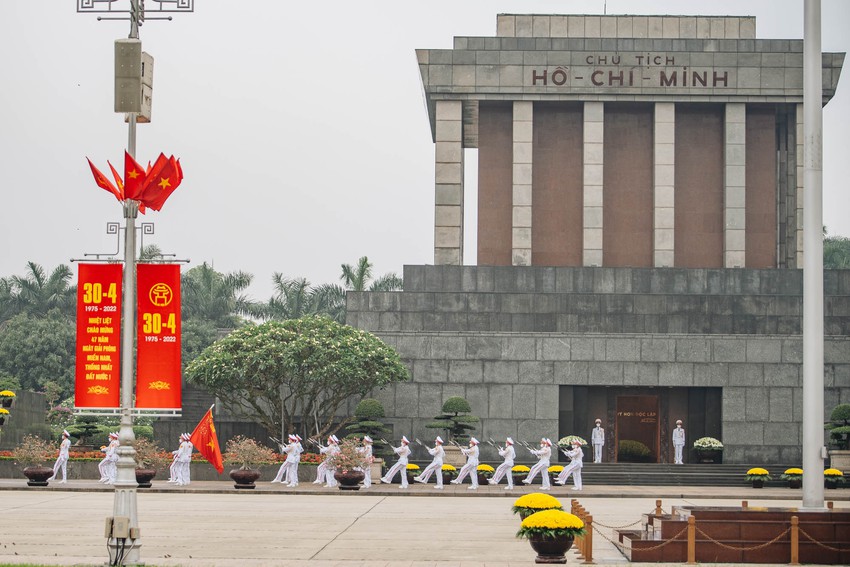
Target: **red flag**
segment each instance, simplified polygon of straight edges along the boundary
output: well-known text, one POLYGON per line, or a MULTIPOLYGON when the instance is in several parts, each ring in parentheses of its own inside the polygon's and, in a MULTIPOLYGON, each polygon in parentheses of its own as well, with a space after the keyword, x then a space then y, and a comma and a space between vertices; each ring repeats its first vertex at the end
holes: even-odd
POLYGON ((102 188, 113 194, 119 201, 123 201, 123 196, 121 193, 103 173, 95 167, 88 157, 87 159, 97 185, 102 188))
POLYGON ((125 151, 125 188, 124 193, 125 197, 129 199, 138 200, 140 195, 144 189, 145 173, 144 169, 139 165, 129 153, 125 151))
POLYGON ((122 196, 123 201, 124 189, 123 181, 118 173, 109 161, 107 161, 113 176, 116 185, 119 192, 122 196))
POLYGON ((177 159, 173 156, 166 158, 162 152, 146 176, 144 188, 137 199, 153 210, 159 211, 169 196, 179 185, 183 178, 182 169, 177 159))
POLYGON ((202 418, 191 435, 190 440, 203 456, 203 457, 209 461, 220 474, 223 472, 223 458, 213 422, 212 406, 202 418))

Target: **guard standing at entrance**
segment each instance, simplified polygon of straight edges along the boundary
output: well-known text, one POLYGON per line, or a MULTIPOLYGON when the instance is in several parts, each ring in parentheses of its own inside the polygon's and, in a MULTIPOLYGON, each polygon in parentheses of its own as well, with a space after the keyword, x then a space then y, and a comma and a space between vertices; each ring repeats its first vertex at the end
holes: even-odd
POLYGON ((592 430, 591 441, 593 447, 594 463, 602 463, 602 453, 605 442, 605 432, 601 425, 602 424, 601 419, 597 418, 595 422, 595 428, 592 430))
POLYGON ((674 458, 674 464, 683 464, 683 448, 685 444, 685 431, 683 428, 683 422, 680 420, 676 420, 676 427, 672 433, 672 441, 674 448, 675 455, 674 458))

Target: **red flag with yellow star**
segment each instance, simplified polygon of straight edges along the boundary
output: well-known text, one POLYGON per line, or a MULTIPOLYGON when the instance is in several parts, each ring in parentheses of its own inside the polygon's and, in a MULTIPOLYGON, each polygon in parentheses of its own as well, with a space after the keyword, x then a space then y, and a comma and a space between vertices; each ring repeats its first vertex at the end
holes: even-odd
POLYGON ((119 201, 123 201, 123 195, 103 173, 87 158, 88 162, 97 185, 102 188, 113 194, 119 201))
POLYGON ((212 406, 202 418, 191 435, 190 441, 208 461, 212 464, 220 475, 223 471, 223 458, 213 422, 212 406))
POLYGON ((146 176, 146 172, 134 159, 126 150, 125 153, 125 159, 124 192, 125 198, 129 199, 138 200, 140 195, 144 188, 144 183, 146 176))
POLYGON ((172 156, 167 158, 161 153, 145 178, 144 187, 137 199, 153 210, 159 211, 166 200, 182 181, 183 176, 181 167, 178 160, 172 156))

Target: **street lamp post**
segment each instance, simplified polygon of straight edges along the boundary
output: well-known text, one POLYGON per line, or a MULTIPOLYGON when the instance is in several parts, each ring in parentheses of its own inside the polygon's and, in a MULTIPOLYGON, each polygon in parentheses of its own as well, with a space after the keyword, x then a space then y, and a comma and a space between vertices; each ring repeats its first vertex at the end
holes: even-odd
MULTIPOLYGON (((113 522, 108 541, 110 565, 141 565, 140 559, 141 541, 137 512, 137 483, 135 477, 135 437, 133 429, 134 351, 136 324, 136 223, 140 202, 126 198, 123 202, 123 213, 125 220, 124 250, 121 367, 121 415, 117 467, 112 518, 113 522), (119 530, 116 518, 123 518, 119 530)), ((130 20, 129 40, 138 40, 140 27, 145 20, 171 20, 169 13, 176 12, 185 13, 194 11, 194 0, 152 0, 160 6, 146 15, 144 0, 129 0, 129 10, 113 9, 114 0, 77 0, 77 12, 104 14, 98 16, 98 20, 130 20)), ((128 124, 127 152, 134 160, 136 153, 136 129, 140 108, 132 108, 129 112, 119 104, 116 90, 116 112, 126 113, 128 124)), ((138 82, 131 82, 131 89, 137 88, 130 98, 139 97, 136 106, 140 106, 143 96, 141 82, 143 70, 138 69, 138 82)))

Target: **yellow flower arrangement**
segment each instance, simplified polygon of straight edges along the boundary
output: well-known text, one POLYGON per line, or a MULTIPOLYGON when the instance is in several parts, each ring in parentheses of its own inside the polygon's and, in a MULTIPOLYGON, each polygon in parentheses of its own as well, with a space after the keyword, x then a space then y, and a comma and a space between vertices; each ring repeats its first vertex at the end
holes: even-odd
POLYGON ((827 477, 843 477, 843 472, 837 469, 833 468, 829 468, 829 469, 824 470, 824 476, 827 477))
POLYGON ((784 480, 800 480, 802 477, 804 471, 800 468, 790 468, 785 470, 785 472, 780 477, 784 480))
POLYGON ((458 469, 452 465, 450 464, 443 464, 441 468, 442 471, 447 472, 454 472, 458 469))
POLYGON ((546 470, 550 473, 555 474, 560 473, 562 472, 564 467, 561 465, 552 465, 546 470))
POLYGON ((554 538, 562 536, 575 537, 584 535, 586 531, 583 521, 573 514, 555 509, 551 509, 537 512, 527 517, 522 521, 520 529, 516 535, 521 538, 527 538, 533 535, 539 535, 550 538, 554 538))
POLYGON ((0 408, 0 415, 7 415, 10 413, 7 409, 3 408, 0 408))
POLYGON ((481 472, 485 472, 494 473, 495 469, 491 466, 487 464, 479 464, 477 467, 477 471, 481 472))
POLYGON ((15 397, 16 395, 13 391, 7 390, 2 390, 4 391, 0 391, 0 397, 15 397))
POLYGON ((747 471, 745 480, 749 482, 758 480, 767 481, 771 480, 771 477, 769 473, 766 469, 759 467, 754 467, 747 471))
POLYGON ((515 465, 511 470, 512 473, 527 473, 531 470, 528 466, 523 465, 515 465))
POLYGON ((823 471, 825 480, 835 484, 846 482, 842 471, 834 468, 830 468, 823 471))
POLYGON ((420 467, 418 465, 411 463, 410 463, 406 465, 406 470, 411 471, 416 471, 420 470, 420 467))
POLYGON ((511 510, 516 514, 518 513, 522 515, 532 514, 539 511, 552 509, 559 510, 563 510, 561 503, 558 499, 548 494, 540 493, 531 493, 519 497, 514 503, 511 510))

